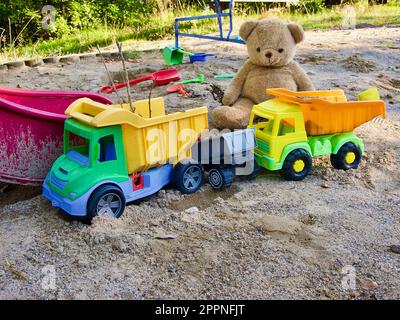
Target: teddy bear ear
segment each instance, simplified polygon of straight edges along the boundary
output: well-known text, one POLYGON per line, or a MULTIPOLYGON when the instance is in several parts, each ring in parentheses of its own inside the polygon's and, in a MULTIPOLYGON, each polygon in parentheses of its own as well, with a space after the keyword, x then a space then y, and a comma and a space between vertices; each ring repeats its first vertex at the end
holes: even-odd
POLYGON ((247 40, 251 33, 255 28, 258 23, 258 21, 256 20, 251 20, 244 22, 241 26, 239 31, 239 35, 243 40, 247 40))
POLYGON ((303 41, 305 37, 305 34, 303 29, 300 25, 293 23, 289 23, 287 26, 292 35, 292 36, 294 39, 296 44, 297 44, 303 41))

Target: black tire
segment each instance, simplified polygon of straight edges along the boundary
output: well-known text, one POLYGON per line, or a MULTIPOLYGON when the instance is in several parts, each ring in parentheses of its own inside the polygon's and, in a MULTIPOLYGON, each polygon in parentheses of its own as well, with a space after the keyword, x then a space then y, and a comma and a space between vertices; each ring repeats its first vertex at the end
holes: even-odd
POLYGON ((231 186, 233 182, 234 178, 234 174, 232 168, 226 167, 213 167, 209 172, 208 176, 208 180, 210 184, 214 189, 218 189, 227 188, 231 186))
MULTIPOLYGON (((254 164, 253 171, 248 175, 238 175, 239 179, 242 180, 251 180, 255 179, 258 175, 260 170, 260 168, 256 160, 254 158, 253 163, 254 164)), ((247 163, 244 164, 247 165, 247 163)))
POLYGON ((336 169, 347 170, 352 169, 356 169, 361 162, 362 152, 360 148, 352 142, 347 142, 338 150, 337 154, 331 154, 330 158, 332 166, 336 169))
POLYGON ((175 188, 185 194, 191 194, 199 190, 204 183, 204 172, 203 167, 199 164, 191 162, 179 163, 175 166, 173 176, 173 184, 175 188))
POLYGON ((292 181, 299 181, 304 179, 308 174, 312 167, 312 160, 311 156, 308 152, 303 149, 296 149, 287 155, 282 168, 281 173, 282 177, 287 180, 292 181))
POLYGON ((123 214, 126 204, 126 200, 124 195, 120 188, 113 185, 107 184, 99 187, 93 192, 89 199, 87 206, 87 218, 91 221, 94 217, 102 215, 106 215, 111 216, 118 218, 123 214))
POLYGON ((250 175, 246 176, 247 179, 252 180, 256 178, 258 176, 260 168, 256 160, 254 158, 254 167, 253 171, 250 175))

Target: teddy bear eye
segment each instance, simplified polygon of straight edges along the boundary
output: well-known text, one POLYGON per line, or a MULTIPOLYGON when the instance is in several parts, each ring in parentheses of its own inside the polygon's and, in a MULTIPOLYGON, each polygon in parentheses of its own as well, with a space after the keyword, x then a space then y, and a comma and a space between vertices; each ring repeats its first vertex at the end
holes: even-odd
POLYGON ((258 51, 256 52, 260 52, 261 50, 261 48, 259 46, 256 50, 258 51))
POLYGON ((281 48, 277 50, 279 51, 277 52, 281 53, 285 50, 282 48, 281 48))

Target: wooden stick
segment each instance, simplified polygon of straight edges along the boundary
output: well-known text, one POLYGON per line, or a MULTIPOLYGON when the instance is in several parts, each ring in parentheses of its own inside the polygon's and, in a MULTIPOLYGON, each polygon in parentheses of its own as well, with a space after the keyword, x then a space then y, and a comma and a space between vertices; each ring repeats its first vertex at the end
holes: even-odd
POLYGON ((103 54, 100 49, 99 45, 97 45, 97 49, 101 57, 103 64, 108 76, 110 82, 113 87, 118 99, 121 106, 122 109, 123 107, 123 100, 119 95, 116 88, 115 84, 107 67, 103 54))
POLYGON ((11 26, 11 22, 10 18, 8 18, 9 26, 9 35, 10 47, 12 47, 12 35, 11 26))
POLYGON ((9 17, 8 19, 9 25, 9 29, 10 45, 10 49, 14 50, 13 51, 14 59, 16 59, 16 57, 15 46, 13 46, 12 37, 12 32, 11 21, 9 17))
POLYGON ((116 43, 118 48, 122 63, 124 72, 125 81, 127 84, 126 89, 127 87, 127 92, 128 100, 130 107, 131 111, 134 112, 135 110, 135 108, 133 106, 130 91, 129 78, 125 63, 125 61, 122 50, 122 44, 117 41, 116 43))
POLYGON ((7 258, 4 258, 4 263, 5 265, 12 274, 17 278, 22 281, 27 282, 28 280, 26 276, 25 276, 20 272, 14 268, 8 260, 7 258))
POLYGON ((153 82, 152 80, 152 82, 149 93, 148 100, 149 116, 150 119, 152 117, 151 104, 151 100, 152 92, 155 87, 156 83, 156 79, 155 78, 153 82))

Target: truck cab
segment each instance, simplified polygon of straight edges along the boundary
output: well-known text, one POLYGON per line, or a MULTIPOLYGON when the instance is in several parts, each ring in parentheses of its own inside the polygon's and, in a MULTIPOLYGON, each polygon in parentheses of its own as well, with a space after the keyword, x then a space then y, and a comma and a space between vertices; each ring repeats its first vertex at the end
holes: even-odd
POLYGON ((253 107, 250 118, 249 124, 248 128, 254 128, 258 147, 255 151, 259 164, 269 170, 277 170, 281 169, 286 154, 291 145, 303 144, 307 144, 307 136, 304 123, 303 114, 298 106, 282 102, 277 99, 272 99, 253 107))
POLYGON ((86 212, 84 201, 78 201, 94 186, 105 181, 112 182, 118 184, 129 180, 122 137, 121 127, 117 125, 113 126, 98 128, 91 127, 72 118, 68 118, 65 123, 64 136, 64 154, 57 159, 54 164, 45 181, 44 192, 48 194, 57 194, 59 199, 52 199, 53 205, 57 205, 66 211, 75 215, 79 215, 86 212))

